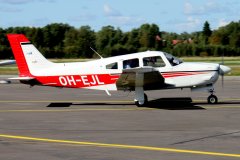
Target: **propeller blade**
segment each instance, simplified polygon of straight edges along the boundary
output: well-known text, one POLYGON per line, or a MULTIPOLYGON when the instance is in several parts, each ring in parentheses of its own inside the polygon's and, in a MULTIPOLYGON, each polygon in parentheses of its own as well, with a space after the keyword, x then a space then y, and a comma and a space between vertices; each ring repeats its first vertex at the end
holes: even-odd
POLYGON ((219 65, 219 74, 222 75, 223 75, 231 71, 231 68, 227 66, 223 65, 219 65))
POLYGON ((219 71, 221 74, 221 84, 223 89, 224 87, 224 72, 221 68, 221 65, 224 65, 224 51, 222 54, 222 60, 221 58, 222 61, 220 65, 219 66, 219 71))
POLYGON ((224 52, 222 55, 222 60, 221 64, 224 65, 224 52))
POLYGON ((224 87, 224 75, 221 75, 222 79, 221 77, 222 87, 223 89, 224 87))
POLYGON ((220 76, 221 74, 221 80, 222 88, 224 88, 224 74, 225 74, 231 71, 231 68, 224 65, 221 65, 219 64, 218 72, 220 76))

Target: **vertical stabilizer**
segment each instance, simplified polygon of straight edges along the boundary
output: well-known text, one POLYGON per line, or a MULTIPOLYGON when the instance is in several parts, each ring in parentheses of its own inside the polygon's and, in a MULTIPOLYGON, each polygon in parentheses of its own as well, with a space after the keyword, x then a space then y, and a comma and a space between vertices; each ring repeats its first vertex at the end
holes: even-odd
POLYGON ((33 75, 37 75, 39 70, 42 70, 50 67, 54 64, 53 63, 47 60, 36 48, 23 34, 8 34, 7 36, 11 46, 20 74, 20 77, 30 77, 33 75))
POLYGON ((15 34, 8 34, 7 36, 11 46, 14 56, 16 60, 17 65, 19 70, 19 73, 21 77, 27 76, 31 76, 29 69, 27 65, 27 63, 22 50, 20 43, 30 43, 28 39, 23 35, 15 34))

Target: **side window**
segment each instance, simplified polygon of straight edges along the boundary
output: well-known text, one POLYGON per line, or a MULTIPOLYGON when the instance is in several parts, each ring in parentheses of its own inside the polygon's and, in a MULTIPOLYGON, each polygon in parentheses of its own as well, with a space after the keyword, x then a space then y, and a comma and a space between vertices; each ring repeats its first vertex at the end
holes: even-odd
POLYGON ((164 67, 165 65, 165 64, 161 57, 159 56, 155 56, 153 57, 147 57, 143 58, 143 62, 144 66, 161 67, 164 67))
POLYGON ((132 59, 124 60, 123 63, 123 68, 125 69, 130 68, 134 68, 139 67, 139 59, 135 58, 136 59, 132 59))
POLYGON ((119 63, 116 62, 106 65, 106 69, 118 69, 118 64, 119 63))

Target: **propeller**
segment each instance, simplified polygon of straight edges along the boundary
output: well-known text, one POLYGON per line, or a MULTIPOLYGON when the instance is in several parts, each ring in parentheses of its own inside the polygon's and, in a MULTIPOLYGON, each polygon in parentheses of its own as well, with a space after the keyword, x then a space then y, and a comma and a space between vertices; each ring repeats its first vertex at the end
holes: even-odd
MULTIPOLYGON (((224 72, 221 76, 221 83, 223 89, 224 87, 224 72)), ((223 50, 222 57, 222 61, 220 65, 224 65, 224 52, 223 50)), ((221 68, 221 67, 220 66, 220 68, 221 68)))
POLYGON ((230 72, 231 70, 231 68, 224 65, 224 50, 222 54, 222 60, 221 58, 222 61, 219 65, 219 70, 218 68, 219 72, 219 76, 220 74, 222 78, 221 77, 222 87, 223 89, 224 85, 224 74, 226 74, 230 72))
POLYGON ((231 68, 227 66, 219 64, 219 67, 218 71, 219 69, 219 74, 222 76, 225 74, 230 72, 231 70, 231 68))
POLYGON ((221 75, 222 79, 222 89, 224 86, 224 74, 225 74, 231 71, 231 68, 221 64, 219 64, 219 68, 218 69, 219 75, 221 75))

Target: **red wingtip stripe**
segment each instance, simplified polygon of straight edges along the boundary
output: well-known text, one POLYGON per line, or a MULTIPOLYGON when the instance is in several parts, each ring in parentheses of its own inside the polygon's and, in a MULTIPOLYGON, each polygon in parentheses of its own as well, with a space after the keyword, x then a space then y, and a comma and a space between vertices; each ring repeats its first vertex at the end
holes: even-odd
POLYGON ((29 42, 29 40, 22 34, 8 34, 7 37, 10 43, 14 56, 16 60, 17 65, 20 73, 20 77, 31 76, 32 76, 27 65, 26 59, 25 59, 22 48, 20 43, 23 42, 29 42))

